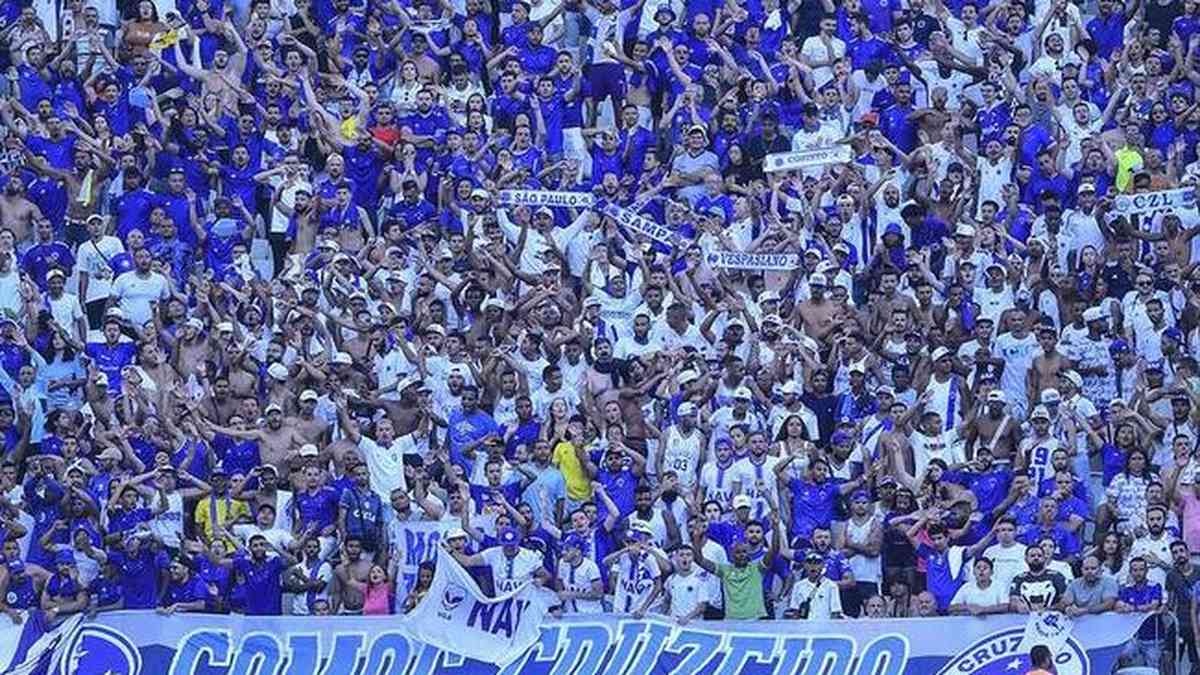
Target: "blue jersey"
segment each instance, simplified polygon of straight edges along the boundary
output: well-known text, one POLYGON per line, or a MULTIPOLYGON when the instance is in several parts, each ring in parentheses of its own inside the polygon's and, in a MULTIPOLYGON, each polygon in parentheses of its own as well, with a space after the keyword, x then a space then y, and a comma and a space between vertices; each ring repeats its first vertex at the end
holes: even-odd
POLYGON ((814 528, 827 528, 831 526, 838 497, 840 496, 839 485, 834 481, 828 480, 820 484, 798 479, 791 479, 788 484, 792 494, 792 527, 789 535, 807 540, 811 538, 814 528))
POLYGON ((960 547, 949 548, 945 551, 939 552, 929 545, 921 544, 916 549, 917 556, 926 562, 927 589, 936 597, 939 610, 944 611, 949 607, 950 602, 959 589, 965 582, 965 571, 967 567, 964 550, 960 547), (952 562, 958 562, 958 570, 952 569, 952 562))
POLYGON ((235 569, 244 579, 242 586, 245 593, 245 615, 282 615, 282 574, 286 568, 283 560, 280 556, 270 557, 258 562, 252 560, 240 553, 234 560, 235 569))
POLYGON ((125 599, 125 609, 151 609, 157 606, 158 581, 160 572, 168 566, 169 562, 166 552, 161 551, 157 553, 141 547, 135 555, 131 556, 123 552, 117 551, 109 553, 109 559, 118 569, 125 599))
POLYGON ((312 524, 318 532, 336 522, 339 501, 337 493, 331 488, 327 487, 321 487, 311 494, 306 491, 295 493, 294 500, 299 516, 299 522, 302 528, 312 524))

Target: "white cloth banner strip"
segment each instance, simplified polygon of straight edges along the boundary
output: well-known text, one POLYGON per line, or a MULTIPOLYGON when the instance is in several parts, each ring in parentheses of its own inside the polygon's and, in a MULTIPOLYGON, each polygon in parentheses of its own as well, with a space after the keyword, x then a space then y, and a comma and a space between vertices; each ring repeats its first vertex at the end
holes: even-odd
POLYGON ((584 208, 594 206, 595 198, 593 194, 586 192, 575 192, 524 190, 501 190, 498 196, 498 203, 504 205, 524 205, 534 207, 553 207, 584 208))
POLYGON ((746 253, 734 251, 711 251, 705 256, 709 266, 717 268, 773 271, 790 271, 801 266, 801 255, 797 253, 746 253))
POLYGON ((1152 214, 1161 212, 1176 213, 1196 207, 1195 188, 1190 187, 1163 191, 1117 196, 1114 200, 1114 211, 1123 214, 1152 214))
POLYGON ((610 202, 604 202, 600 208, 601 213, 614 219, 621 226, 667 245, 675 245, 675 235, 670 229, 636 213, 610 202))
POLYGON ((850 145, 836 145, 829 147, 782 153, 775 153, 767 155, 764 159, 764 171, 769 172, 786 171, 828 164, 849 162, 852 158, 850 145))

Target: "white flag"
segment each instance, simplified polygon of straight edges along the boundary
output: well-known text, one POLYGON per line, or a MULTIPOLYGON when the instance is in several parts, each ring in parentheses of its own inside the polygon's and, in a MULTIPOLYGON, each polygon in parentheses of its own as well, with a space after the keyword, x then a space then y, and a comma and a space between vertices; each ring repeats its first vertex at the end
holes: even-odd
POLYGON ((551 600, 545 590, 529 582, 511 592, 495 598, 486 597, 471 576, 449 553, 439 547, 436 572, 428 593, 406 618, 410 636, 414 640, 427 643, 448 652, 503 666, 521 656, 538 640, 551 600))
POLYGON ((1049 648, 1052 654, 1057 654, 1063 650, 1072 634, 1073 620, 1064 613, 1053 611, 1034 612, 1027 621, 1023 637, 1017 652, 1022 653, 1027 653, 1036 645, 1044 645, 1049 648))

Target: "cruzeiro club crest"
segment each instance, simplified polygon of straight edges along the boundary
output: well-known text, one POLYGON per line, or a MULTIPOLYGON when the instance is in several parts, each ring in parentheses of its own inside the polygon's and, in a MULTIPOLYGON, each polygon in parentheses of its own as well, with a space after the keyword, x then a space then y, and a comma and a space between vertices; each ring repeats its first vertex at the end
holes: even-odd
POLYGON ((444 611, 451 611, 460 605, 466 599, 467 595, 466 589, 459 585, 454 583, 449 583, 443 591, 441 600, 444 611))
POLYGON ((101 626, 89 625, 77 629, 69 639, 57 672, 61 675, 71 675, 89 673, 100 675, 139 675, 142 665, 141 655, 137 648, 119 632, 101 626))
MULTIPOLYGON (((1028 650, 1022 649, 1025 627, 1014 627, 996 632, 978 641, 957 655, 938 671, 938 675, 1023 675, 1031 669, 1028 650)), ((1084 647, 1073 637, 1068 637, 1063 647, 1055 651, 1055 668, 1058 675, 1091 675, 1090 666, 1084 647)))

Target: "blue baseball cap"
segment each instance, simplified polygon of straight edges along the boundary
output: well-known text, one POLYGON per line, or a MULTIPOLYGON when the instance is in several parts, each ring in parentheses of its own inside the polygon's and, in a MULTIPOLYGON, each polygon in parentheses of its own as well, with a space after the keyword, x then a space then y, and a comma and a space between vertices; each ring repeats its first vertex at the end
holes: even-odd
POLYGON ((1116 354, 1129 352, 1131 348, 1125 340, 1121 339, 1118 339, 1113 341, 1109 348, 1111 353, 1116 354))
POLYGON ((582 550, 585 546, 583 538, 576 534, 569 534, 563 539, 562 543, 563 549, 572 548, 577 548, 582 550))
POLYGON ((1163 331, 1162 336, 1164 338, 1169 338, 1179 342, 1182 342, 1184 338, 1182 331, 1176 327, 1170 327, 1163 331))
POLYGON ((56 565, 75 565, 76 561, 73 552, 69 550, 61 550, 56 553, 54 560, 56 565))
POLYGON ((499 532, 498 539, 502 546, 514 546, 518 544, 520 540, 520 536, 516 530, 512 528, 505 528, 499 532))

